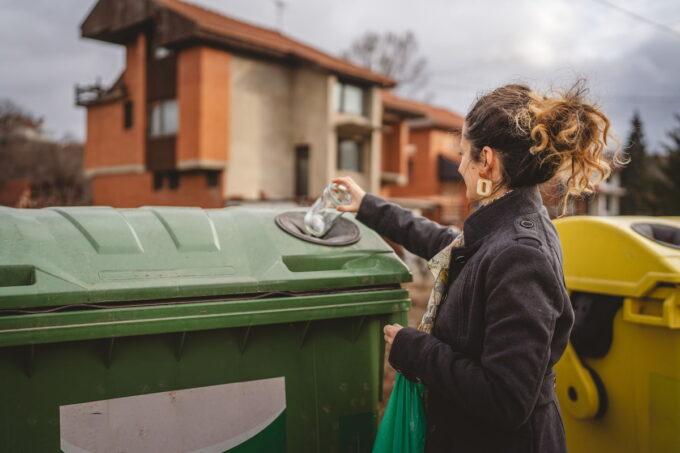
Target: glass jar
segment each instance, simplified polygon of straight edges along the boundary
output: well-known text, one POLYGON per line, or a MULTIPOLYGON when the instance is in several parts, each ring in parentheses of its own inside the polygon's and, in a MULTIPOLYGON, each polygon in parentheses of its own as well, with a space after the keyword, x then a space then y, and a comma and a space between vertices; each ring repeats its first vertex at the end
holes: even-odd
POLYGON ((318 237, 324 236, 341 216, 343 212, 336 210, 337 206, 351 204, 352 198, 347 189, 344 185, 336 183, 331 183, 325 187, 322 194, 308 210, 304 218, 304 224, 305 228, 309 234, 318 237))

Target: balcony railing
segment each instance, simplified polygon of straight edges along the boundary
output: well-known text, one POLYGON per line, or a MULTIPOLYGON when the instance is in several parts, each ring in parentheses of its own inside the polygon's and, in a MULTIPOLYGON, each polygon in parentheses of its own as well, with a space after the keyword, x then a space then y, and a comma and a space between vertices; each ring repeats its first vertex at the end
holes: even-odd
POLYGON ((111 87, 107 89, 103 87, 99 82, 91 85, 75 85, 75 104, 81 106, 87 106, 109 102, 111 102, 125 98, 127 93, 124 84, 118 82, 111 87))

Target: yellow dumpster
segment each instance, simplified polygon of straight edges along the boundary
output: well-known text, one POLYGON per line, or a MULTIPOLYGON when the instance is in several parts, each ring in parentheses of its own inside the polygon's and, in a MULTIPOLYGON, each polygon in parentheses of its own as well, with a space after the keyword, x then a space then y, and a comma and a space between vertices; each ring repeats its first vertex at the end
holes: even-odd
POLYGON ((571 217, 555 221, 563 245, 565 278, 575 312, 575 322, 568 348, 555 368, 557 375, 557 392, 563 415, 569 453, 651 453, 680 452, 680 219, 649 217, 571 217))

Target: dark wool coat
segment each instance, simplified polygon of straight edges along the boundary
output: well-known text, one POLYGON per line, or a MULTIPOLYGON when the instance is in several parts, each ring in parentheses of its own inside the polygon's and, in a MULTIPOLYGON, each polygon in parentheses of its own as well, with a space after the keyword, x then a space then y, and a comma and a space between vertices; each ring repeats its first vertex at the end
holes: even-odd
MULTIPOLYGON (((408 327, 400 330, 394 340, 389 357, 391 365, 411 380, 420 379, 427 389, 425 402, 428 428, 425 452, 504 453, 566 453, 565 439, 560 410, 555 396, 553 366, 566 348, 574 317, 570 301, 564 284, 561 247, 557 233, 544 207, 537 186, 515 190, 473 213, 464 223, 465 247, 452 250, 449 278, 431 335, 408 327)), ((454 239, 454 231, 367 193, 360 206, 356 218, 379 233, 428 261, 454 239)))

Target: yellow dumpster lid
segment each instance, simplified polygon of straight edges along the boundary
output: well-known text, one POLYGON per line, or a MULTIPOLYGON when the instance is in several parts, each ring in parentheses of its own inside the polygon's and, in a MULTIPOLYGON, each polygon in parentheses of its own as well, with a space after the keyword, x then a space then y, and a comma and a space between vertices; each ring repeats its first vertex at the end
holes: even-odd
POLYGON ((564 255, 565 282, 570 290, 612 294, 633 297, 641 297, 660 284, 668 284, 675 285, 680 283, 680 218, 671 218, 640 216, 621 216, 611 217, 589 216, 575 216, 556 220, 555 223, 561 239, 564 255))

